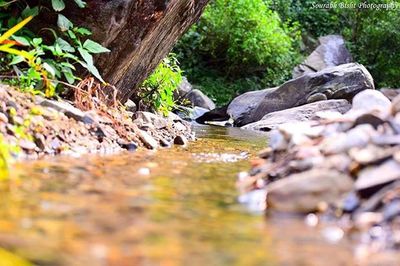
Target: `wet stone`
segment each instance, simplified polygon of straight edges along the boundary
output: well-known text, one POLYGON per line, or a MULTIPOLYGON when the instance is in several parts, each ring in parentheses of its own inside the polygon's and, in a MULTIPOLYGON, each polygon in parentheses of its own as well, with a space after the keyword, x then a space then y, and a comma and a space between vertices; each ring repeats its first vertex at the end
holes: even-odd
POLYGON ((346 212, 350 213, 356 210, 360 204, 360 200, 358 196, 355 192, 350 192, 352 193, 349 193, 343 202, 342 208, 344 212, 346 212))
POLYGON ((355 188, 361 195, 366 196, 372 194, 387 184, 400 179, 400 164, 394 160, 389 160, 377 167, 370 167, 365 169, 361 171, 355 184, 355 188))
POLYGON ((396 217, 400 216, 400 198, 398 198, 386 204, 383 210, 383 217, 385 221, 390 221, 394 219, 396 217))
POLYGON ((174 138, 174 143, 175 145, 179 145, 186 146, 188 143, 188 141, 186 137, 182 135, 179 135, 174 138))
POLYGON ((122 142, 124 143, 119 143, 119 144, 121 147, 122 148, 128 151, 132 151, 130 152, 137 150, 138 146, 135 142, 122 142))

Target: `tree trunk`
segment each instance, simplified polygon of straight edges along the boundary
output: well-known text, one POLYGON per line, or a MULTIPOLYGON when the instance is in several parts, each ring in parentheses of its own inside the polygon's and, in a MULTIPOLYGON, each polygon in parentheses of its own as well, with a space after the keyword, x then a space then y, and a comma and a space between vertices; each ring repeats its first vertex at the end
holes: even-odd
POLYGON ((94 39, 110 49, 111 53, 103 54, 97 58, 96 63, 106 81, 116 86, 119 92, 119 99, 123 102, 127 100, 144 80, 170 51, 176 42, 189 27, 197 21, 209 0, 108 0, 86 0, 88 6, 84 9, 77 9, 74 4, 70 3, 65 13, 77 25, 84 26, 92 30, 94 39))

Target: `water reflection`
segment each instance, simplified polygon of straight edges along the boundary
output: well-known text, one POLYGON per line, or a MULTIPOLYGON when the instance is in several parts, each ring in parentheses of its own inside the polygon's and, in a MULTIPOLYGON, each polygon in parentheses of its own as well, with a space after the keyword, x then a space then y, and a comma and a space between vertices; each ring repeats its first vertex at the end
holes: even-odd
POLYGON ((201 127, 197 128, 199 140, 185 148, 177 148, 155 152, 145 151, 108 157, 89 156, 77 159, 61 158, 21 164, 9 184, 2 184, 0 203, 0 246, 39 265, 243 265, 351 265, 351 249, 345 245, 333 245, 323 241, 314 228, 307 228, 301 220, 268 220, 261 214, 255 214, 236 202, 237 192, 234 186, 237 173, 249 168, 247 159, 265 145, 266 137, 236 129, 201 127), (228 155, 236 159, 228 162, 219 158, 228 155))

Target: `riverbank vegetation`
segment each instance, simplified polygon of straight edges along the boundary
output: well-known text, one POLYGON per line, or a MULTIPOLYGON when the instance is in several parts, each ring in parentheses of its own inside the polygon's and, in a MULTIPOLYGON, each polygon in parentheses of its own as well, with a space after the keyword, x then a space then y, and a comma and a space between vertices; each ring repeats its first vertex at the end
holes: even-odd
MULTIPOLYGON (((189 80, 222 105, 228 103, 233 97, 246 91, 274 87, 290 78, 292 69, 305 56, 318 45, 317 38, 329 34, 339 34, 343 35, 355 61, 364 64, 375 78, 377 87, 400 87, 400 39, 400 33, 397 28, 400 18, 399 9, 349 8, 341 8, 338 1, 321 0, 317 3, 337 3, 336 8, 322 9, 312 7, 315 1, 307 0, 245 0, 241 1, 217 0, 211 2, 200 20, 180 41, 175 49, 189 80)), ((362 1, 357 0, 344 2, 352 3, 357 7, 362 1)), ((388 1, 368 1, 372 3, 391 3, 388 1)))

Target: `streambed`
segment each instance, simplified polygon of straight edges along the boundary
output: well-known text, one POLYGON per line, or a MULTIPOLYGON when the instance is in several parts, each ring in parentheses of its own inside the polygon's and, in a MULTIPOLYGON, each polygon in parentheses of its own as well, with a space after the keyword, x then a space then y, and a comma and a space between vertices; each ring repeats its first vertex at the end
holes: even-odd
MULTIPOLYGON (((20 163, 13 172, 11 181, 1 187, 0 208, 0 251, 5 250, 36 265, 195 265, 354 265, 354 249, 346 239, 333 243, 323 236, 323 228, 314 228, 307 226, 302 218, 265 217, 264 212, 256 212, 237 202, 238 193, 235 187, 237 173, 250 169, 249 160, 266 145, 266 135, 230 128, 201 126, 195 128, 198 140, 185 148, 179 147, 156 151, 142 151, 111 156, 58 157, 45 160, 20 163)), ((0 257, 0 261, 7 261, 6 257, 0 257)))

